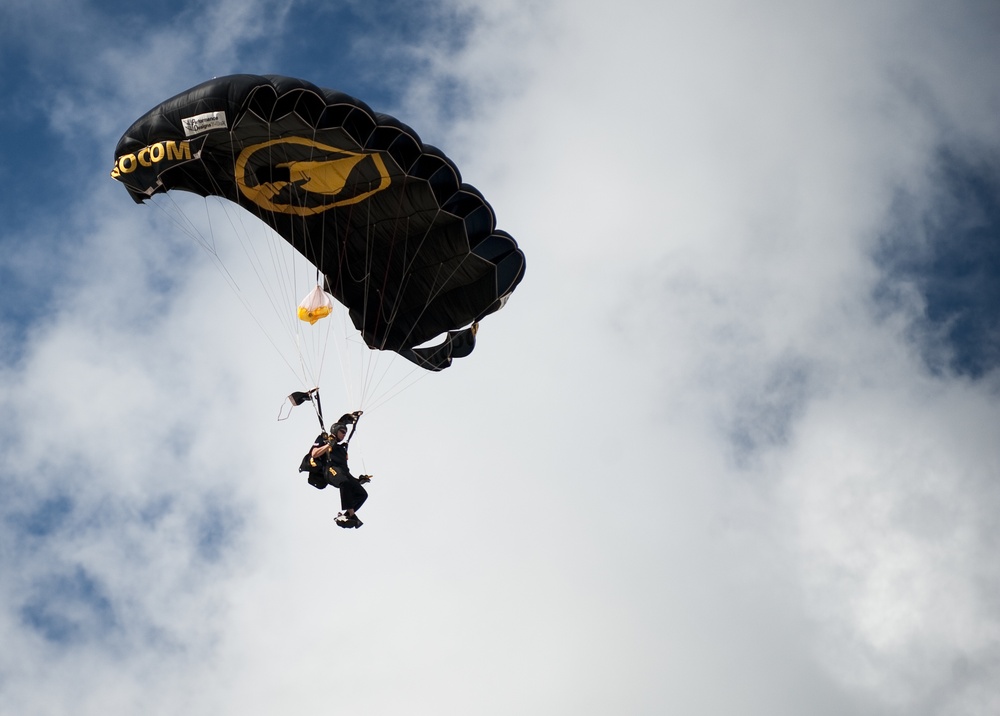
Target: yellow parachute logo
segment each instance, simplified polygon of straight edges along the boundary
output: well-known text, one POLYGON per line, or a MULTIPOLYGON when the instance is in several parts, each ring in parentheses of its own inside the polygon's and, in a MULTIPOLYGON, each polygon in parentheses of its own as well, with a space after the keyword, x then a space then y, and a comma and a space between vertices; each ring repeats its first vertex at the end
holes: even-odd
POLYGON ((351 152, 305 138, 292 136, 273 140, 247 147, 240 153, 235 165, 235 179, 243 195, 267 211, 303 216, 317 214, 335 207, 358 203, 387 188, 392 180, 380 154, 351 152), (297 145, 307 148, 311 155, 333 155, 330 159, 293 160, 274 164, 274 168, 282 169, 282 179, 256 184, 247 181, 247 166, 256 153, 267 150, 272 155, 281 151, 279 145, 297 145), (375 187, 356 193, 352 192, 342 198, 336 198, 343 192, 354 169, 365 159, 370 159, 378 177, 375 187), (288 189, 314 196, 317 201, 289 203, 287 198, 280 198, 288 189))

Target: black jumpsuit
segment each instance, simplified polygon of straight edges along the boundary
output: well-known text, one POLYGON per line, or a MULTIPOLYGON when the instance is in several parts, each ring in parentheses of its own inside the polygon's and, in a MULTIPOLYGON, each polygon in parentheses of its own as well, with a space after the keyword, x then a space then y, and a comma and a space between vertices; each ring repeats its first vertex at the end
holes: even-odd
MULTIPOLYGON (((368 497, 368 493, 359 480, 350 473, 348 463, 347 445, 343 443, 330 444, 330 450, 315 461, 323 467, 323 474, 328 484, 340 490, 342 510, 358 510, 364 503, 368 497)), ((314 442, 313 449, 327 445, 327 437, 322 433, 314 442)))

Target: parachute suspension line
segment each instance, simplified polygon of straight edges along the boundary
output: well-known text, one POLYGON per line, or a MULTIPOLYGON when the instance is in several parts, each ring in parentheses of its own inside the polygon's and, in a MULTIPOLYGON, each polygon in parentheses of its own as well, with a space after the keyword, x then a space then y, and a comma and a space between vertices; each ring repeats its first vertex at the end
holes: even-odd
MULTIPOLYGON (((418 382, 426 378, 429 373, 412 364, 408 372, 387 388, 384 392, 378 393, 380 397, 369 409, 374 410, 413 386, 418 382), (410 381, 414 373, 420 373, 418 380, 410 381)), ((408 263, 404 261, 404 265, 408 268, 412 265, 421 248, 429 235, 430 226, 421 240, 408 263)), ((394 324, 401 306, 397 300, 392 312, 388 318, 387 329, 391 329, 394 324)), ((399 289, 397 297, 402 295, 405 290, 410 274, 404 267, 404 277, 399 289)), ((382 373, 372 391, 377 393, 388 373, 382 373)), ((421 309, 421 317, 429 305, 429 300, 421 309)), ((383 314, 381 305, 377 315, 383 314)), ((407 217, 407 231, 408 236, 409 217, 407 217)), ((395 232, 392 240, 395 245, 395 232)))
MULTIPOLYGON (((379 278, 383 279, 383 298, 388 279, 388 273, 381 277, 375 276, 372 270, 374 255, 374 228, 371 203, 365 202, 365 217, 358 215, 358 205, 352 204, 347 207, 330 209, 334 212, 347 211, 347 215, 340 221, 335 221, 332 225, 337 232, 336 241, 328 246, 325 240, 320 250, 337 250, 337 275, 325 277, 333 287, 342 287, 349 281, 363 284, 364 302, 361 307, 362 324, 361 329, 362 334, 367 333, 372 282, 379 278), (347 255, 348 243, 347 236, 340 231, 350 231, 350 227, 363 222, 365 228, 364 241, 365 252, 363 265, 360 272, 356 272, 357 265, 350 262, 347 255)), ((379 395, 378 391, 394 362, 382 363, 386 358, 381 350, 369 350, 357 337, 357 329, 348 320, 349 312, 346 308, 338 313, 343 330, 341 340, 336 341, 343 380, 350 404, 370 409, 372 399, 384 403, 384 394, 379 395), (354 395, 356 386, 360 391, 359 395, 354 395)), ((384 315, 384 309, 376 313, 384 315)))
MULTIPOLYGON (((354 395, 354 379, 353 352, 350 345, 350 338, 355 330, 353 325, 348 325, 349 311, 346 307, 339 313, 343 329, 341 334, 342 338, 337 344, 339 360, 343 380, 349 401, 353 405, 358 405, 361 409, 365 408, 365 399, 364 380, 360 382, 359 395, 354 395)), ((336 222, 338 233, 335 237, 338 255, 337 260, 338 273, 337 281, 343 292, 345 268, 350 271, 346 261, 348 241, 348 236, 354 215, 355 206, 351 204, 347 210, 347 216, 345 222, 336 222), (340 236, 340 228, 342 224, 344 233, 340 236)), ((364 356, 362 352, 360 360, 363 376, 364 356)), ((366 280, 368 274, 364 274, 361 280, 366 280)), ((370 206, 369 209, 369 220, 365 224, 370 223, 370 206)))
MULTIPOLYGON (((246 218, 239 206, 231 207, 224 201, 220 201, 248 262, 254 271, 281 329, 286 333, 298 356, 299 370, 295 370, 258 319, 257 322, 293 373, 307 384, 318 385, 323 362, 321 358, 317 365, 309 359, 324 351, 325 343, 313 333, 311 347, 303 343, 303 338, 309 338, 302 330, 300 323, 289 305, 289 296, 296 296, 295 290, 298 285, 298 273, 295 268, 295 250, 301 242, 281 239, 271 227, 277 223, 275 213, 258 207, 256 213, 261 224, 254 223, 267 250, 262 252, 258 249, 259 241, 252 240, 252 233, 247 227, 246 218)), ((231 155, 236 157, 241 149, 234 134, 230 133, 231 155)), ((217 185, 214 193, 225 196, 221 186, 217 185)), ((329 335, 329 325, 321 332, 329 335)), ((290 226, 294 232, 296 226, 293 222, 290 226)), ((233 197, 234 202, 239 198, 233 197)))
MULTIPOLYGON (((327 242, 327 227, 326 222, 320 222, 321 230, 319 245, 319 256, 315 266, 315 285, 319 285, 326 291, 325 279, 320 268, 324 264, 327 242)), ((323 325, 321 330, 323 337, 321 341, 320 350, 316 351, 319 355, 319 370, 317 374, 317 386, 322 369, 326 362, 326 355, 333 329, 331 321, 323 325)), ((311 159, 319 146, 317 130, 314 126, 312 138, 315 144, 309 148, 311 159)), ((306 235, 303 229, 303 239, 300 253, 306 255, 309 248, 315 248, 315 242, 312 247, 307 247, 306 235)), ((305 199, 303 198, 300 206, 305 206, 305 199)), ((337 211, 334 207, 331 211, 337 211)))
MULTIPOLYGON (((304 232, 297 232, 301 222, 289 217, 290 239, 275 243, 276 232, 269 228, 280 218, 275 212, 256 207, 267 252, 262 254, 252 237, 239 206, 230 208, 224 200, 219 201, 275 315, 289 335, 298 355, 299 370, 295 369, 233 283, 234 291, 291 371, 307 383, 318 387, 332 328, 328 323, 314 331, 300 322, 286 304, 286 297, 293 294, 299 286, 299 276, 291 264, 296 250, 304 256, 318 252, 313 258, 317 265, 324 265, 327 251, 338 250, 338 282, 349 280, 364 282, 365 289, 364 322, 369 318, 368 304, 373 280, 381 280, 374 331, 376 335, 383 324, 390 331, 403 307, 399 300, 412 277, 409 272, 433 229, 433 221, 412 251, 407 240, 400 248, 400 235, 408 237, 411 218, 402 211, 405 192, 400 192, 389 246, 389 257, 384 275, 375 277, 372 270, 374 258, 374 228, 371 203, 365 201, 365 257, 362 275, 355 276, 347 259, 348 236, 340 234, 350 230, 356 205, 349 205, 347 221, 332 224, 337 233, 335 244, 328 245, 326 232, 330 229, 324 221, 318 224, 320 239, 306 243, 304 232), (401 250, 405 252, 402 263, 404 267, 400 285, 394 292, 390 313, 386 313, 392 256, 401 250), (310 365, 309 360, 317 352, 321 356, 317 365, 310 365)), ((384 404, 427 376, 415 365, 404 375, 385 387, 389 369, 382 370, 383 350, 360 350, 359 378, 353 378, 353 351, 350 346, 355 330, 347 320, 348 310, 340 311, 343 327, 343 348, 339 350, 343 380, 350 404, 371 410, 384 404), (353 395, 355 386, 360 384, 360 396, 353 395), (411 380, 414 373, 419 373, 418 381, 411 380)), ((232 156, 238 156, 241 149, 231 132, 232 156)), ((225 268, 214 247, 206 247, 220 265, 225 268)), ((433 295, 420 308, 419 318, 428 310, 433 295)), ((322 272, 313 266, 317 283, 321 282, 322 272)), ((213 194, 224 195, 221 186, 215 185, 213 194)), ((443 289, 445 281, 434 296, 443 289)))
POLYGON ((288 308, 280 304, 278 297, 288 293, 282 291, 281 283, 280 260, 273 250, 274 242, 270 240, 266 227, 262 231, 262 237, 272 250, 268 260, 273 269, 275 281, 273 282, 264 267, 267 265, 261 257, 254 244, 249 240, 250 232, 246 226, 242 212, 234 212, 224 203, 220 202, 240 243, 243 252, 262 287, 270 305, 271 309, 285 330, 290 330, 285 314, 288 308), (235 213, 239 219, 233 218, 235 213))
MULTIPOLYGON (((439 266, 431 286, 438 286, 429 293, 427 299, 413 323, 412 327, 404 338, 404 341, 408 340, 420 320, 434 301, 444 290, 449 282, 462 267, 470 254, 462 257, 457 264, 439 284, 438 280, 441 274, 443 264, 439 266)), ((400 295, 404 291, 411 275, 409 271, 427 240, 434 225, 432 220, 416 248, 410 261, 404 268, 404 278, 400 288, 400 295)), ((389 326, 394 324, 399 309, 398 304, 390 317, 389 326)))
MULTIPOLYGON (((452 278, 463 266, 469 255, 465 255, 439 285, 438 278, 442 270, 440 266, 432 284, 439 286, 430 293, 407 334, 404 338, 404 342, 409 339, 420 320, 433 302, 444 290, 452 278)), ((428 239, 435 224, 432 219, 408 261, 404 257, 401 283, 396 295, 397 299, 404 293, 411 276, 410 270, 414 264, 421 250, 428 239)), ((387 330, 391 330, 395 322, 401 306, 398 300, 393 305, 393 310, 387 321, 387 330)), ((395 247, 398 224, 398 218, 394 225, 392 237, 390 241, 390 260, 395 247)), ((383 314, 383 303, 385 294, 383 290, 377 315, 379 321, 383 314)), ((405 192, 401 191, 399 201, 397 205, 397 217, 401 212, 402 202, 405 192)), ((406 220, 407 231, 404 235, 408 236, 409 216, 406 220)), ((383 286, 387 283, 388 272, 384 278, 383 286)), ((408 178, 404 177, 404 189, 408 178)), ((442 212, 439 207, 438 216, 442 212)))
MULTIPOLYGON (((263 269, 264 263, 259 260, 255 263, 263 268, 259 273, 261 282, 266 288, 275 314, 290 335, 296 336, 296 322, 291 316, 287 302, 295 287, 294 276, 294 268, 292 262, 293 253, 288 250, 290 243, 294 248, 294 243, 275 238, 276 234, 270 227, 276 224, 274 212, 258 207, 257 212, 260 223, 262 237, 269 250, 269 257, 275 281, 274 285, 269 283, 269 275, 263 269), (264 216, 272 218, 269 222, 264 216)), ((231 140, 235 146, 234 134, 230 133, 231 140)), ((244 249, 249 253, 252 244, 244 249)), ((235 149, 230 153, 236 157, 235 149)), ((257 257, 256 250, 252 256, 257 257)), ((244 214, 240 213, 241 221, 244 214)))
MULTIPOLYGON (((403 281, 400 287, 400 294, 405 290, 410 278, 412 274, 408 271, 412 266, 429 235, 433 222, 431 222, 413 253, 413 257, 404 269, 404 276, 403 281)), ((422 307, 413 326, 404 338, 404 342, 407 340, 432 301, 435 296, 429 296, 422 307)), ((398 303, 389 318, 389 326, 393 326, 398 315, 399 308, 398 303)), ((437 272, 440 273, 440 266, 437 272)))
MULTIPOLYGON (((407 215, 402 223, 402 203, 405 192, 401 192, 391 235, 389 239, 389 257, 386 263, 386 274, 380 277, 375 277, 371 268, 374 258, 373 241, 373 225, 371 217, 372 205, 367 203, 365 246, 366 250, 363 280, 365 301, 362 307, 363 324, 362 334, 372 327, 367 324, 370 313, 368 301, 371 294, 371 281, 381 277, 382 284, 377 310, 374 311, 376 323, 372 332, 377 336, 384 315, 387 329, 391 329, 401 309, 400 297, 404 292, 409 279, 408 269, 415 263, 420 250, 429 238, 433 222, 424 233, 412 254, 408 251, 403 260, 404 272, 401 284, 396 292, 391 315, 385 316, 385 305, 392 254, 397 250, 399 231, 403 228, 403 236, 407 236, 411 218, 407 215)), ((389 368, 393 361, 383 370, 378 369, 382 351, 377 349, 363 352, 362 383, 362 400, 370 411, 379 407, 414 385, 426 376, 427 372, 414 365, 410 366, 409 371, 382 391, 382 385, 389 374, 389 368), (414 373, 420 373, 418 380, 411 380, 414 373)), ((341 274, 337 279, 343 281, 345 267, 349 272, 351 267, 346 265, 345 257, 346 243, 345 239, 338 264, 341 274)), ((430 304, 430 299, 421 308, 421 317, 430 304)), ((353 273, 350 278, 357 281, 353 273)), ((403 246, 406 251, 410 246, 403 246)))
MULTIPOLYGON (((389 316, 386 322, 386 330, 391 330, 394 322, 399 311, 399 298, 401 297, 406 286, 405 278, 400 285, 395 297, 395 301, 392 307, 392 312, 389 316)), ((379 302, 378 315, 379 321, 384 314, 384 304, 386 289, 388 286, 388 268, 386 274, 382 279, 382 297, 379 302)), ((382 382, 387 374, 383 372, 372 387, 369 383, 370 388, 373 393, 377 392, 382 386, 382 382)), ((392 259, 392 253, 396 247, 396 229, 394 226, 392 239, 390 243, 390 249, 389 258, 392 259)), ((403 236, 407 236, 410 222, 410 218, 406 216, 406 222, 407 230, 403 236)), ((375 380, 375 376, 370 376, 370 380, 375 380)), ((405 253, 406 246, 402 247, 405 253)), ((379 328, 376 323, 376 330, 379 328)), ((405 380, 407 376, 402 379, 405 380)))
MULTIPOLYGON (((280 244, 275 240, 275 232, 270 227, 274 223, 267 221, 266 216, 274 217, 274 213, 258 207, 256 212, 259 221, 261 240, 268 249, 266 262, 256 248, 258 242, 250 241, 250 231, 237 232, 245 255, 255 271, 278 323, 288 336, 291 344, 295 346, 301 372, 300 377, 305 384, 317 385, 318 382, 307 364, 306 353, 303 349, 294 321, 289 317, 288 297, 292 295, 289 276, 294 277, 294 270, 289 257, 288 244, 282 240, 280 244)), ((230 136, 231 147, 230 156, 234 157, 238 156, 237 148, 242 150, 231 131, 230 136)), ((243 213, 237 211, 241 226, 245 226, 243 213)))
MULTIPOLYGON (((447 338, 443 346, 416 347, 433 332, 455 331, 457 321, 472 321, 499 307, 523 276, 524 256, 511 237, 497 233, 495 251, 471 248, 466 238, 483 234, 473 228, 496 221, 490 206, 474 188, 462 184, 458 166, 392 117, 376 113, 359 100, 289 77, 237 75, 212 79, 150 110, 119 140, 113 174, 140 203, 151 194, 176 190, 221 196, 267 223, 284 241, 281 253, 256 241, 254 218, 226 213, 233 226, 246 222, 251 228, 231 238, 222 216, 211 216, 221 232, 199 242, 250 315, 292 372, 308 377, 312 356, 308 349, 335 321, 311 329, 296 321, 295 310, 280 310, 290 288, 320 277, 302 269, 311 261, 328 280, 339 275, 345 284, 332 290, 348 308, 341 314, 376 348, 353 358, 364 370, 364 403, 378 403, 375 392, 390 388, 405 366, 421 374, 446 367, 450 347, 455 358, 472 351, 473 341, 447 338), (265 305, 268 300, 295 338, 289 347, 265 305), (189 116, 197 107, 224 109, 226 114, 189 116), (183 123, 191 134, 190 141, 180 141, 176 131, 183 123), (266 291, 247 285, 253 273, 266 291), (232 241, 249 236, 241 253, 232 241), (375 365, 379 360, 390 363, 391 372, 375 365), (368 137, 357 135, 367 125, 368 137), (347 258, 337 263, 338 251, 347 258)), ((346 330, 344 345, 354 349, 363 344, 355 330, 346 330)), ((197 228, 208 231, 195 213, 197 228)), ((345 380, 348 391, 359 383, 345 380)), ((326 369, 321 358, 315 373, 326 369)))
MULTIPOLYGON (((262 265, 259 261, 253 261, 254 254, 247 250, 245 238, 250 235, 241 215, 239 220, 240 226, 237 225, 232 212, 233 207, 228 206, 224 200, 219 200, 218 203, 229 221, 234 233, 244 250, 244 254, 250 263, 268 301, 274 313, 280 321, 281 313, 276 303, 274 291, 265 274, 261 269, 262 265)), ((299 377, 299 373, 279 346, 272 333, 258 315, 237 284, 232 280, 231 286, 244 308, 293 375, 299 377)), ((231 275, 218 255, 214 254, 218 263, 224 268, 227 276, 231 275)), ((235 207, 238 213, 240 207, 235 207)))
MULTIPOLYGON (((373 335, 377 336, 384 310, 392 257, 395 250, 399 219, 404 196, 401 191, 397 204, 396 220, 393 225, 393 230, 389 242, 389 251, 384 276, 374 277, 372 270, 374 255, 374 231, 371 213, 372 207, 370 202, 366 202, 367 214, 365 225, 365 255, 362 279, 364 286, 364 298, 362 306, 362 334, 368 333, 370 327, 373 335), (369 326, 369 298, 372 294, 372 281, 377 278, 381 278, 377 309, 375 313, 375 326, 369 326)), ((385 374, 383 370, 381 378, 375 379, 379 374, 379 366, 382 350, 380 346, 376 346, 373 350, 369 351, 362 360, 362 402, 366 402, 380 386, 385 374)), ((401 295, 397 292, 396 299, 401 295)), ((342 260, 339 265, 346 263, 342 260)), ((352 280, 356 280, 352 274, 352 280)), ((346 240, 344 244, 346 250, 346 240)))
MULTIPOLYGON (((369 300, 373 276, 372 271, 375 253, 373 249, 374 239, 374 230, 372 218, 372 204, 367 202, 367 212, 365 234, 364 285, 364 301, 362 311, 363 323, 367 323, 368 317, 369 300)), ((371 388, 373 377, 377 371, 381 356, 381 350, 378 349, 362 355, 368 360, 364 360, 363 380, 362 385, 363 396, 367 398, 372 395, 371 388)), ((384 289, 379 298, 380 302, 384 300, 384 289)), ((386 276, 389 270, 389 262, 387 260, 386 276)), ((381 314, 381 305, 378 313, 381 314)), ((367 329, 367 324, 362 327, 367 329)))
MULTIPOLYGON (((356 327, 349 321, 350 311, 346 307, 341 313, 343 328, 343 341, 340 345, 340 361, 351 404, 355 404, 366 409, 369 396, 368 388, 369 376, 378 357, 378 352, 369 350, 364 341, 358 339, 356 327)), ((341 222, 345 233, 337 236, 338 255, 337 259, 338 273, 337 280, 339 286, 344 286, 346 281, 359 282, 363 284, 362 324, 361 332, 364 333, 364 322, 367 318, 366 309, 371 276, 370 255, 372 223, 371 204, 366 202, 367 213, 364 217, 365 231, 365 257, 361 266, 361 275, 355 275, 354 267, 348 260, 349 233, 355 222, 360 220, 362 216, 355 216, 356 204, 349 205, 345 221, 341 222)))
POLYGON ((254 313, 249 302, 243 293, 238 283, 218 253, 215 246, 215 235, 206 197, 201 197, 206 213, 206 218, 209 228, 209 239, 198 229, 190 217, 177 203, 173 196, 167 192, 151 198, 150 203, 167 217, 186 235, 208 254, 213 266, 220 275, 235 297, 248 313, 291 372, 297 374, 296 370, 287 359, 272 337, 254 313), (161 204, 161 200, 174 208, 170 212, 161 204))
MULTIPOLYGON (((428 294, 428 298, 421 310, 414 321, 413 326, 403 340, 408 339, 424 314, 433 302, 444 289, 450 280, 461 267, 465 260, 464 256, 456 267, 445 278, 435 290, 428 294)), ((434 280, 431 285, 433 286, 438 285, 438 279, 441 274, 442 268, 439 266, 435 275, 434 280)))
MULTIPOLYGON (((357 337, 357 329, 347 321, 350 312, 345 306, 338 314, 340 321, 338 325, 342 327, 341 340, 336 341, 343 380, 351 404, 364 408, 370 396, 369 388, 371 381, 370 377, 376 365, 380 352, 367 349, 357 337), (360 386, 360 396, 354 396, 355 386, 360 386), (360 353, 357 367, 354 355, 356 351, 360 353)), ((347 211, 346 217, 332 223, 336 234, 329 250, 337 250, 336 263, 337 275, 327 275, 326 279, 333 290, 342 290, 348 281, 363 284, 364 301, 361 312, 363 321, 367 319, 367 303, 371 279, 372 241, 372 223, 371 204, 366 203, 367 214, 364 218, 365 228, 365 258, 360 273, 355 274, 355 266, 348 259, 348 236, 354 223, 363 217, 355 216, 356 204, 350 204, 346 209, 334 208, 330 210, 339 219, 338 211, 347 211)), ((327 250, 326 240, 321 250, 327 250)), ((324 224, 323 231, 329 227, 324 224)))
MULTIPOLYGON (((211 191, 206 191, 207 195, 213 195, 228 221, 263 289, 266 297, 271 303, 272 309, 280 320, 282 312, 277 305, 274 287, 267 277, 267 272, 262 270, 264 263, 256 252, 248 248, 250 232, 246 225, 239 205, 233 206, 223 198, 227 196, 218 181, 209 173, 211 191), (234 217, 234 210, 239 217, 238 222, 234 217)), ((216 268, 229 286, 231 290, 293 375, 299 376, 299 371, 292 365, 268 328, 264 325, 226 264, 218 253, 216 236, 207 197, 203 198, 211 242, 195 234, 195 240, 210 256, 216 268)), ((274 245, 273 232, 269 234, 265 225, 262 229, 265 239, 271 237, 269 244, 274 245)), ((173 202, 173 197, 168 193, 164 194, 173 202)), ((230 134, 231 144, 235 147, 232 134, 230 134)), ((272 265, 276 267, 277 263, 272 257, 272 265)), ((178 209, 178 213, 183 216, 184 212, 178 209)), ((289 327, 285 322, 285 331, 289 327)))
POLYGON ((422 369, 414 365, 408 372, 387 388, 368 408, 369 412, 373 411, 385 404, 397 396, 409 389, 432 373, 422 369), (419 373, 419 377, 415 380, 411 381, 410 380, 414 373, 419 373))
MULTIPOLYGON (((249 265, 262 288, 265 297, 278 321, 278 325, 288 334, 290 339, 295 337, 289 329, 287 321, 283 321, 283 314, 277 298, 280 294, 271 278, 272 273, 280 281, 279 263, 272 250, 268 261, 262 258, 256 247, 256 242, 251 241, 251 232, 246 223, 242 208, 216 196, 217 203, 225 215, 249 265), (266 268, 269 264, 273 268, 270 273, 266 268)), ((271 333, 265 326, 248 301, 242 301, 250 314, 294 375, 299 375, 278 345, 271 333)), ((266 226, 261 226, 260 233, 263 241, 273 246, 273 234, 269 234, 266 226)), ((308 375, 301 376, 308 382, 308 375)), ((221 187, 217 188, 221 195, 221 187)))
POLYGON ((168 191, 161 194, 154 194, 149 202, 167 218, 183 233, 198 244, 200 248, 211 255, 215 255, 215 248, 205 237, 186 213, 180 208, 175 199, 168 191), (170 204, 173 210, 169 211, 161 203, 170 204))
MULTIPOLYGON (((320 342, 317 336, 317 331, 322 333, 326 325, 321 326, 317 329, 313 323, 308 328, 297 318, 288 317, 294 326, 294 331, 297 337, 310 343, 311 347, 310 355, 318 356, 317 364, 314 368, 313 383, 318 386, 322 371, 324 350, 320 348, 320 342)), ((307 234, 299 222, 304 220, 294 218, 299 214, 289 214, 288 218, 290 229, 290 239, 288 243, 292 248, 293 252, 297 250, 303 257, 307 255, 306 238, 307 234)), ((305 288, 300 286, 295 273, 291 271, 291 290, 295 292, 294 295, 299 296, 305 288)), ((300 350, 300 358, 304 363, 305 353, 301 348, 301 342, 297 340, 300 350)), ((277 215, 273 212, 275 219, 272 224, 277 226, 277 215)), ((270 128, 268 124, 268 141, 271 141, 270 128)), ((269 145, 267 151, 271 154, 273 145, 269 145)), ((299 208, 304 207, 304 202, 300 199, 299 208)), ((274 166, 273 156, 268 164, 274 166)), ((320 247, 323 243, 321 236, 320 247)), ((313 137, 315 139, 315 131, 313 137)))
MULTIPOLYGON (((318 386, 326 361, 327 350, 330 342, 330 336, 334 334, 332 320, 325 321, 319 329, 319 336, 313 335, 313 342, 319 344, 314 347, 314 354, 317 355, 318 364, 315 374, 315 382, 318 386)), ((315 273, 315 285, 322 286, 323 280, 322 273, 317 269, 315 273)), ((305 326, 299 326, 300 331, 307 330, 305 326)))
MULTIPOLYGON (((374 252, 374 232, 371 214, 372 208, 371 203, 367 203, 368 216, 366 221, 365 244, 365 261, 363 279, 365 287, 362 311, 363 321, 362 334, 371 328, 374 335, 378 335, 381 320, 385 313, 385 307, 392 257, 396 249, 399 226, 399 216, 402 212, 403 195, 401 192, 397 208, 397 215, 389 241, 389 253, 386 264, 385 274, 380 277, 375 276, 373 270, 374 252), (374 313, 376 322, 374 327, 368 325, 372 282, 380 278, 382 283, 379 292, 378 305, 374 313)), ((383 360, 383 351, 379 348, 362 353, 364 366, 362 371, 363 399, 366 404, 369 399, 376 401, 375 405, 383 405, 385 394, 379 391, 393 363, 391 358, 386 366, 383 360)), ((402 291, 395 292, 397 303, 402 291)), ((386 324, 387 328, 391 328, 391 318, 386 324)), ((405 381, 408 376, 404 376, 396 385, 400 382, 405 381)), ((405 223, 409 225, 409 216, 405 223)))
MULTIPOLYGON (((382 277, 382 284, 375 318, 376 322, 373 328, 373 334, 378 335, 385 304, 386 290, 388 286, 388 280, 393 256, 395 252, 397 240, 397 233, 399 222, 398 215, 401 211, 403 194, 401 190, 397 206, 397 215, 396 219, 393 223, 393 229, 389 244, 389 252, 386 262, 386 271, 382 277)), ((397 303, 402 291, 396 293, 395 302, 397 303)), ((405 177, 403 184, 405 189, 406 180, 405 177)), ((409 216, 405 220, 409 223, 409 216)), ((387 328, 391 326, 387 321, 387 328)), ((367 243, 371 243, 370 238, 367 243)))
MULTIPOLYGON (((243 252, 254 271, 274 314, 289 335, 298 355, 299 369, 294 368, 233 283, 233 289, 264 334, 292 372, 307 384, 319 385, 332 326, 328 323, 314 331, 302 325, 289 309, 286 298, 299 288, 298 277, 291 260, 296 250, 305 255, 306 244, 294 238, 299 223, 291 219, 292 240, 276 242, 276 234, 263 214, 276 214, 257 208, 261 235, 269 251, 265 260, 250 239, 251 234, 240 206, 230 206, 225 200, 217 199, 241 245, 243 252), (309 365, 309 358, 319 352, 318 365, 309 365), (272 268, 271 273, 265 268, 269 263, 272 268)), ((419 381, 406 382, 417 372, 422 380, 427 374, 414 365, 407 374, 382 390, 389 370, 380 370, 382 350, 361 350, 360 378, 361 396, 352 395, 357 382, 352 376, 353 352, 349 345, 355 330, 348 322, 346 309, 341 312, 344 348, 340 351, 343 380, 350 403, 370 410, 382 405, 419 381)), ((372 271, 373 239, 372 205, 366 202, 365 261, 361 277, 354 276, 346 259, 347 237, 335 242, 339 249, 339 281, 360 279, 365 285, 365 301, 369 298, 371 282, 376 279, 372 271)), ((386 319, 386 326, 391 329, 401 308, 399 301, 394 304, 391 314, 386 316, 385 305, 389 266, 383 276, 378 309, 375 313, 377 320, 386 319)), ((390 240, 390 259, 397 246, 400 227, 407 236, 410 218, 398 216, 390 240)), ((320 252, 317 262, 322 265, 327 248, 326 224, 321 224, 321 239, 311 245, 320 252)), ((412 266, 430 233, 430 226, 412 253, 403 260, 407 268, 412 266)), ((228 272, 214 248, 206 244, 206 248, 222 268, 228 272)), ((396 297, 401 296, 411 275, 404 269, 403 280, 396 297)), ((311 267, 318 284, 322 275, 318 268, 311 267)), ((348 231, 352 223, 350 214, 347 221, 339 223, 348 231)), ((421 308, 421 316, 427 311, 433 296, 421 308)), ((221 187, 216 187, 216 194, 222 194, 221 187)), ((363 315, 367 321, 368 311, 364 309, 363 315)), ((353 214, 355 206, 347 210, 353 214)))

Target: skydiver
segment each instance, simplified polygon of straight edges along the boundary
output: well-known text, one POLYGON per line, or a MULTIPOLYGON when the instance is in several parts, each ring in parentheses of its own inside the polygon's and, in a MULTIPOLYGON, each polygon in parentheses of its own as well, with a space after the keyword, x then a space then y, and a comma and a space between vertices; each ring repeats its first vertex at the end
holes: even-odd
POLYGON ((347 414, 332 426, 329 433, 323 432, 317 437, 309 454, 311 465, 309 483, 322 489, 328 484, 338 488, 340 492, 342 511, 337 514, 336 521, 337 525, 344 528, 359 528, 363 524, 355 512, 366 502, 368 494, 363 485, 372 480, 370 475, 355 477, 349 471, 346 437, 348 424, 354 423, 358 414, 347 414))

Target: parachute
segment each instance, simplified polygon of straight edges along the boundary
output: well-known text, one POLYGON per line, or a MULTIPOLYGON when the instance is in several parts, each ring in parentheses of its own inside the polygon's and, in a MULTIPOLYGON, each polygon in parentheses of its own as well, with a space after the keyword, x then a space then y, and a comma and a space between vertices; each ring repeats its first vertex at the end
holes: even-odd
MULTIPOLYGON (((437 148, 422 143, 415 131, 392 116, 377 113, 355 97, 284 76, 235 75, 212 79, 163 102, 138 119, 118 141, 112 177, 123 183, 138 204, 161 192, 181 190, 229 199, 259 217, 312 264, 322 276, 323 289, 348 308, 351 321, 369 348, 398 353, 424 369, 438 372, 472 351, 479 320, 502 308, 525 273, 525 257, 512 236, 497 228, 493 209, 478 190, 463 182, 457 166, 437 148)), ((321 318, 315 311, 317 296, 299 309, 305 321, 321 318)))

